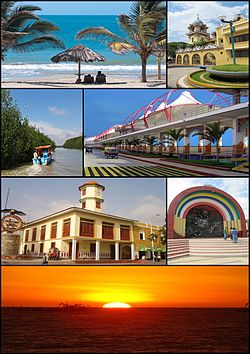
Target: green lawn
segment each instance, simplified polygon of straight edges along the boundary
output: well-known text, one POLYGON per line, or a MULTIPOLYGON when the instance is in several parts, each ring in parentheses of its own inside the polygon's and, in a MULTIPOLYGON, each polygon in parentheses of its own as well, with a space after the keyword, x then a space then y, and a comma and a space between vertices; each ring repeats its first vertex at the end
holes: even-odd
POLYGON ((169 160, 175 162, 193 163, 193 164, 209 166, 218 166, 227 167, 231 168, 236 166, 235 165, 234 162, 228 161, 219 162, 219 165, 217 165, 217 161, 213 159, 214 160, 197 160, 187 159, 181 158, 183 159, 177 158, 166 158, 169 160))
POLYGON ((231 80, 225 79, 221 80, 213 78, 210 73, 203 71, 198 71, 200 72, 195 72, 191 74, 191 78, 192 78, 198 82, 206 84, 210 83, 214 83, 219 86, 224 86, 228 84, 229 88, 231 83, 233 85, 234 85, 238 83, 241 84, 248 84, 248 81, 236 80, 231 80), (209 81, 210 82, 208 82, 204 80, 199 76, 203 75, 203 78, 209 81))
POLYGON ((233 72, 248 72, 248 65, 232 64, 227 64, 225 65, 220 65, 211 67, 212 70, 224 71, 233 72))

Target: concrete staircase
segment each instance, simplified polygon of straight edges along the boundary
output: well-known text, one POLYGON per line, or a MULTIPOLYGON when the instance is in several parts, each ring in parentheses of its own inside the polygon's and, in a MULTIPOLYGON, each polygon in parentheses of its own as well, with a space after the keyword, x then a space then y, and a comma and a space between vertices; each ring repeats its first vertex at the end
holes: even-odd
POLYGON ((208 255, 215 256, 247 256, 249 251, 249 247, 248 238, 239 238, 237 243, 235 243, 230 239, 225 240, 222 238, 219 239, 216 238, 212 239, 189 239, 189 255, 192 256, 210 256, 208 255))
POLYGON ((224 240, 223 238, 203 239, 171 239, 167 240, 167 254, 168 259, 172 259, 185 256, 247 256, 249 253, 249 239, 245 237, 238 239, 238 243, 234 243, 231 239, 224 240))
POLYGON ((189 240, 185 239, 168 239, 167 242, 167 255, 168 259, 172 259, 185 256, 189 256, 189 240))

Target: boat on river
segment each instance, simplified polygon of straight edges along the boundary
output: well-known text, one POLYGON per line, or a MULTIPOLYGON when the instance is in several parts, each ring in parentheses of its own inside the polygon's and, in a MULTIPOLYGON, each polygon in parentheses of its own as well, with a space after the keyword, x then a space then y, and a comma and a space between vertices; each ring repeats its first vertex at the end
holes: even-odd
POLYGON ((33 157, 32 161, 34 165, 38 164, 39 165, 47 165, 51 162, 53 158, 52 153, 52 149, 51 145, 43 145, 45 146, 41 146, 35 147, 34 157, 33 157))

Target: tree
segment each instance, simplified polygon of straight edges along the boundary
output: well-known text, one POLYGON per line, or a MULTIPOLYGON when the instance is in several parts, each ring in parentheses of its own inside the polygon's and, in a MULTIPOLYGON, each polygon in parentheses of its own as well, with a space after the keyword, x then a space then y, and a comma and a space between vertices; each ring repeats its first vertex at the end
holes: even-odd
POLYGON ((179 49, 185 49, 188 45, 187 43, 183 42, 169 42, 167 45, 168 58, 169 57, 170 57, 174 59, 176 58, 176 51, 179 49))
POLYGON ((195 136, 199 135, 201 138, 201 140, 208 140, 211 144, 215 144, 216 148, 216 156, 217 164, 219 164, 219 154, 220 150, 219 145, 220 140, 224 134, 230 127, 224 126, 226 127, 221 127, 221 123, 219 122, 214 122, 216 123, 207 124, 207 125, 203 131, 204 132, 196 132, 192 135, 195 136))
POLYGON ((14 7, 14 6, 17 1, 1 1, 1 57, 3 61, 6 52, 10 49, 16 52, 32 52, 37 50, 41 50, 49 48, 64 48, 63 42, 58 38, 49 32, 58 31, 58 27, 49 21, 43 20, 37 16, 34 12, 42 9, 40 7, 31 5, 22 5, 14 7))
POLYGON ((142 138, 142 142, 148 145, 149 147, 150 145, 150 153, 151 151, 153 146, 157 145, 158 140, 157 139, 155 136, 149 136, 145 137, 143 140, 142 138))
POLYGON ((177 154, 177 158, 179 153, 178 150, 179 146, 179 142, 184 138, 184 134, 182 133, 183 129, 182 128, 178 129, 171 129, 164 134, 166 134, 169 136, 165 138, 167 143, 171 143, 172 145, 176 144, 177 154))
POLYGON ((165 25, 166 17, 166 1, 136 1, 131 5, 131 10, 129 14, 122 14, 118 16, 118 22, 125 35, 124 38, 117 35, 111 32, 107 29, 103 27, 96 27, 84 29, 78 32, 76 38, 79 39, 86 37, 97 39, 98 38, 106 44, 115 54, 124 54, 130 51, 139 55, 141 59, 142 71, 142 82, 147 82, 146 70, 147 62, 150 56, 158 52, 157 45, 166 38, 166 29, 165 25))
POLYGON ((160 234, 159 236, 160 242, 162 245, 166 245, 166 225, 164 225, 160 228, 159 232, 160 234))

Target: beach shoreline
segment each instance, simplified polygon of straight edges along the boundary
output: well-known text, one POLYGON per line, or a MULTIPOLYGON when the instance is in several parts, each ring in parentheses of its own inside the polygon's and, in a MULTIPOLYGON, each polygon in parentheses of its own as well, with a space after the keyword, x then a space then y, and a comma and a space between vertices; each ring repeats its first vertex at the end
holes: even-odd
MULTIPOLYGON (((148 79, 146 83, 141 82, 140 78, 136 77, 126 76, 124 74, 120 76, 107 75, 107 84, 75 84, 76 76, 72 75, 56 75, 39 78, 34 77, 32 78, 12 80, 10 81, 1 81, 1 88, 82 88, 123 88, 166 88, 166 77, 162 75, 162 79, 158 80, 156 75, 148 75, 148 79)), ((95 75, 92 72, 91 75, 95 75)))

